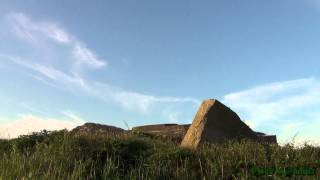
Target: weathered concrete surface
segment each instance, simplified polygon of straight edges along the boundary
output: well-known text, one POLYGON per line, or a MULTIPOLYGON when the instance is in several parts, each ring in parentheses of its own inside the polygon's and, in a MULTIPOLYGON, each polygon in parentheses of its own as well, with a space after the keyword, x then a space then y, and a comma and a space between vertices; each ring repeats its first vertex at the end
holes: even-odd
POLYGON ((181 125, 175 124, 156 124, 154 125, 150 125, 140 126, 132 128, 132 131, 141 132, 150 134, 154 135, 158 135, 164 137, 168 137, 168 138, 176 140, 180 142, 186 133, 190 125, 190 124, 181 125))
POLYGON ((254 131, 249 128, 245 123, 241 121, 238 115, 229 108, 218 101, 213 99, 203 101, 191 125, 181 143, 181 147, 197 148, 199 144, 204 142, 213 143, 219 143, 225 141, 223 140, 237 139, 237 140, 246 138, 256 140, 257 137, 254 131))
POLYGON ((140 132, 154 135, 158 135, 175 141, 179 143, 181 142, 181 146, 186 147, 195 148, 202 143, 219 143, 225 140, 235 139, 239 140, 245 138, 257 141, 263 143, 277 143, 276 135, 269 135, 259 132, 255 132, 248 127, 244 122, 242 122, 237 114, 217 100, 210 99, 203 102, 198 111, 191 125, 189 124, 162 124, 148 125, 135 127, 127 131, 117 127, 93 123, 86 123, 82 126, 78 126, 68 133, 69 135, 77 137, 79 136, 94 137, 98 136, 109 137, 128 135, 132 132, 140 132))

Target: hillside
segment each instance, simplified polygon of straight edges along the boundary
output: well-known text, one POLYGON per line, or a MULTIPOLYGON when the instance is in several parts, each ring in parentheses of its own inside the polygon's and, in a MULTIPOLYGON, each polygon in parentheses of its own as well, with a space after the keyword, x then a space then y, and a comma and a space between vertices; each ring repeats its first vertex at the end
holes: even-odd
POLYGON ((320 157, 320 147, 314 147, 307 145, 301 148, 296 149, 290 144, 282 147, 275 144, 261 144, 249 141, 233 142, 212 145, 204 144, 196 150, 185 149, 181 148, 178 143, 156 136, 151 136, 132 132, 122 136, 111 137, 93 136, 71 136, 65 131, 50 132, 44 131, 43 132, 8 140, 0 140, 0 179, 122 179, 227 179, 256 178, 267 177, 266 174, 276 177, 289 176, 299 178, 304 177, 312 179, 319 175, 320 157))

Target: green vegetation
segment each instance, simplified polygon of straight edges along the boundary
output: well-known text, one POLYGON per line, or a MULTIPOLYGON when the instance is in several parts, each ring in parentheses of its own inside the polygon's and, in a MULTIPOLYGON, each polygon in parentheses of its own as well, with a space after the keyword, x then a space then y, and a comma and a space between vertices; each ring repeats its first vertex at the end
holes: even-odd
MULTIPOLYGON (((311 172, 319 175, 320 155, 320 147, 314 147, 306 145, 302 148, 296 149, 290 144, 282 147, 275 145, 264 145, 252 142, 245 141, 241 142, 228 142, 218 145, 205 145, 196 151, 180 148, 177 143, 157 137, 147 136, 137 133, 120 137, 113 138, 95 137, 79 137, 77 138, 68 136, 66 131, 60 131, 50 132, 45 131, 26 136, 22 136, 16 139, 8 140, 0 140, 0 179, 113 179, 227 179, 244 179, 261 178, 263 168, 273 168, 277 170, 290 167, 295 168, 312 168, 318 172, 311 172), (257 173, 252 171, 257 169, 257 173)), ((283 178, 283 176, 290 176, 290 173, 276 173, 271 171, 274 177, 283 178)), ((303 177, 291 173, 290 179, 303 177)), ((314 179, 317 175, 303 176, 305 178, 314 179)))

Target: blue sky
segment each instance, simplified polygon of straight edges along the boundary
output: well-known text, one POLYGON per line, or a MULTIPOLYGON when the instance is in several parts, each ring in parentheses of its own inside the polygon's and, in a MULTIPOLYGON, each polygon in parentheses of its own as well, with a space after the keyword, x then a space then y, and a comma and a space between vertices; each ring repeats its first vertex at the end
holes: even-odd
POLYGON ((136 1, 39 1, 31 0, 24 2, 3 0, 0 4, 0 137, 10 137, 45 128, 49 129, 70 128, 88 121, 118 126, 125 128, 124 120, 131 126, 156 123, 190 123, 203 99, 216 98, 235 110, 253 129, 277 135, 281 142, 286 142, 297 134, 297 140, 317 141, 320 137, 316 129, 320 127, 320 70, 319 32, 320 0, 294 1, 290 0, 250 1, 136 1))

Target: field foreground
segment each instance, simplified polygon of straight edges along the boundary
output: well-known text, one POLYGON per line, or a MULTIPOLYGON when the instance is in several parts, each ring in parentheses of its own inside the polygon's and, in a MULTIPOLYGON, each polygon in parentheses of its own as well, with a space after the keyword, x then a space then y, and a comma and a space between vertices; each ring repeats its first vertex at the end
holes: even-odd
POLYGON ((299 148, 294 148, 290 143, 284 146, 260 144, 248 141, 236 142, 227 142, 217 145, 204 145, 196 150, 192 150, 180 148, 178 143, 159 137, 141 133, 133 132, 124 136, 114 137, 85 136, 75 137, 68 135, 67 131, 58 131, 52 132, 42 131, 42 132, 9 140, 0 140, 0 179, 140 179, 254 179, 268 178, 277 179, 287 178, 292 179, 311 179, 320 178, 320 147, 314 147, 309 145, 299 148))

